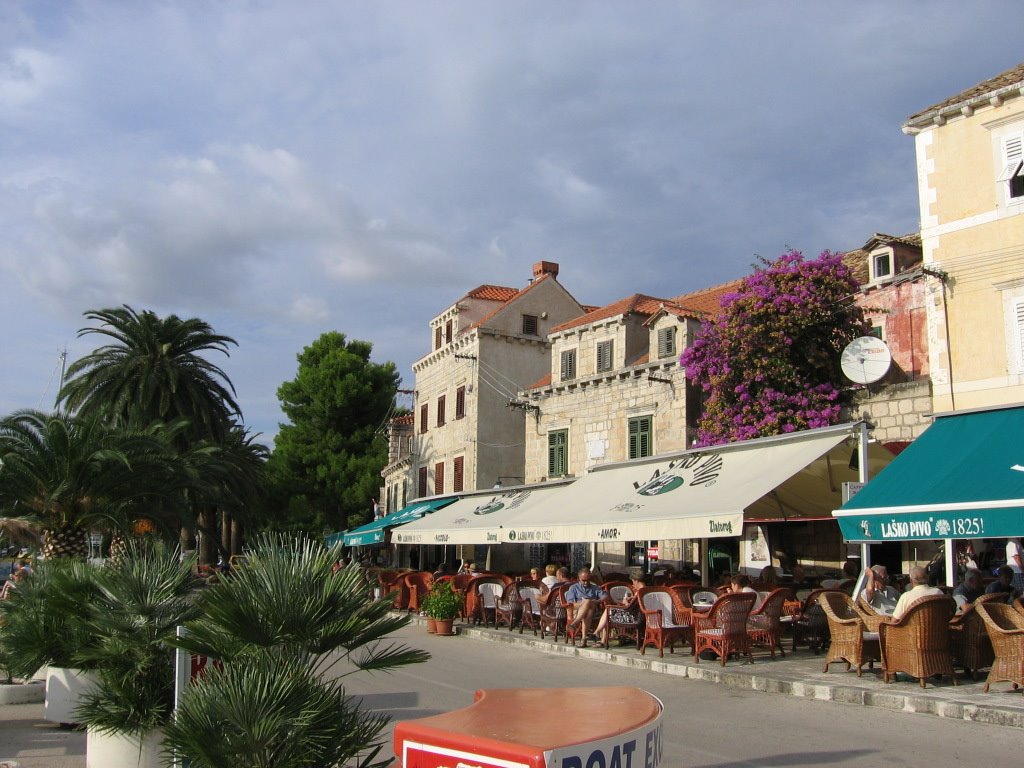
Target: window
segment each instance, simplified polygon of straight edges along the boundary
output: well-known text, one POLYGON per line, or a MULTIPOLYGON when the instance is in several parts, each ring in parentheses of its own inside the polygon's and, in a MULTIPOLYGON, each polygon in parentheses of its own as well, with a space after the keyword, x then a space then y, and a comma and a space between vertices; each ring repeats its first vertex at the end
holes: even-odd
POLYGON ((428 470, 425 466, 418 469, 418 498, 426 497, 427 493, 428 470))
POLYGON ((450 343, 452 340, 453 325, 452 320, 449 319, 446 323, 445 330, 445 343, 450 343))
POLYGON ((563 351, 561 354, 561 380, 570 380, 576 378, 576 349, 563 351))
POLYGON ((1017 372, 1024 373, 1024 300, 1018 300, 1012 306, 1012 313, 1011 322, 1015 323, 1014 347, 1015 345, 1017 372))
POLYGON ((871 278, 876 281, 891 277, 893 273, 892 262, 892 254, 889 250, 871 255, 871 278))
POLYGON ((456 421, 465 417, 465 404, 466 386, 459 386, 456 391, 455 416, 456 421))
POLYGON ((522 335, 534 336, 538 335, 538 316, 525 314, 522 317, 522 335))
POLYGON ((652 445, 652 416, 647 416, 628 419, 628 443, 629 459, 648 457, 653 454, 652 445))
POLYGON ((676 329, 673 327, 663 328, 658 330, 657 339, 658 348, 657 353, 658 358, 661 359, 675 356, 676 352, 676 329))
POLYGON ((568 430, 557 430, 548 433, 548 476, 552 478, 565 476, 568 472, 567 453, 568 430))
POLYGON ((868 333, 868 335, 875 337, 881 340, 884 340, 884 329, 882 325, 873 325, 868 333))
POLYGON ((437 403, 436 425, 439 427, 443 426, 446 422, 446 396, 443 395, 438 398, 437 403))
POLYGON ((442 345, 442 329, 440 325, 435 328, 434 348, 439 349, 442 345))
POLYGON ((1002 138, 1002 156, 1004 164, 997 181, 1001 183, 1008 183, 1009 198, 1012 200, 1024 198, 1024 133, 1018 132, 1002 138))
POLYGON ((612 370, 613 360, 613 340, 598 342, 596 349, 596 368, 597 372, 603 372, 612 370))
POLYGON ((460 492, 464 490, 464 457, 460 457, 453 458, 453 483, 452 492, 460 492))
POLYGON ((434 495, 444 494, 444 462, 435 464, 434 487, 434 495))
POLYGON ((420 433, 426 433, 428 430, 428 404, 423 404, 420 409, 420 433))

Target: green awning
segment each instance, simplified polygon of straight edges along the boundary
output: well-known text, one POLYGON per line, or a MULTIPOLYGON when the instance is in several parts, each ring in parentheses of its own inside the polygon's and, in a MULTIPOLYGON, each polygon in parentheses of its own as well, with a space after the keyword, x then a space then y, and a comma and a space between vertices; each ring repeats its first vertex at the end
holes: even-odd
POLYGON ((455 501, 459 497, 451 496, 414 502, 395 512, 344 533, 343 542, 345 546, 360 546, 374 544, 384 541, 385 531, 389 528, 416 520, 428 513, 441 508, 455 501))
POLYGON ((1024 536, 1024 405, 980 411, 937 416, 933 424, 848 502, 834 512, 846 541, 871 542, 923 539, 1001 537, 1024 536))

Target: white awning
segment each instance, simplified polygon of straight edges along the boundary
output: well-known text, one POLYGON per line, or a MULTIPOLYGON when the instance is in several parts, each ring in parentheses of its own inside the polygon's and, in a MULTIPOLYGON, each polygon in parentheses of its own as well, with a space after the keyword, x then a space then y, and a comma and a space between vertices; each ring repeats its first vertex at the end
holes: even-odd
POLYGON ((391 542, 397 544, 422 544, 435 545, 458 544, 494 544, 502 542, 501 533, 503 525, 522 511, 527 511, 543 501, 550 500, 570 486, 573 480, 562 480, 548 483, 497 490, 467 493, 450 505, 416 521, 393 528, 391 542))
MULTIPOLYGON (((498 530, 502 541, 519 543, 629 541, 740 536, 745 512, 753 519, 829 518, 844 480, 856 480, 856 472, 848 466, 855 443, 840 445, 858 433, 859 425, 847 424, 768 438, 762 438, 653 458, 600 466, 556 494, 520 510, 498 530)), ((435 521, 454 508, 449 507, 412 526, 435 521)))

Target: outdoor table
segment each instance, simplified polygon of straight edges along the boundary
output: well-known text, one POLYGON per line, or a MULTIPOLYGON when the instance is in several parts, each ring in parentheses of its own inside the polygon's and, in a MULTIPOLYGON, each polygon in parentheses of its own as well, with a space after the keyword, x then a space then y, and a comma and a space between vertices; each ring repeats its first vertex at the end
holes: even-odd
POLYGON ((478 768, 590 768, 594 766, 628 765, 658 768, 662 755, 661 729, 662 703, 650 693, 634 687, 549 688, 477 690, 472 705, 446 714, 397 723, 394 733, 394 750, 403 768, 455 768, 468 765, 478 768), (549 712, 559 712, 558 718, 549 717, 549 712))

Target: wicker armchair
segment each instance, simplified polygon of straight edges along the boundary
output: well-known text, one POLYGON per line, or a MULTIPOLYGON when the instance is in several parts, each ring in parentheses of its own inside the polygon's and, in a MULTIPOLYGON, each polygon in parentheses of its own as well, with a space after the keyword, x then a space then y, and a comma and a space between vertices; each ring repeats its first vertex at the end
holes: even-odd
POLYGON ((926 679, 934 675, 947 674, 952 677, 954 685, 957 684, 950 651, 950 634, 949 623, 955 610, 955 603, 949 596, 935 595, 918 599, 899 620, 888 619, 879 625, 879 637, 885 683, 896 678, 897 672, 903 672, 919 679, 922 688, 926 687, 926 679))
POLYGON ((541 609, 540 597, 547 591, 547 587, 540 582, 522 581, 517 584, 518 598, 520 602, 520 621, 519 630, 521 635, 526 627, 530 627, 535 636, 541 625, 541 609))
POLYGON ((637 600, 644 622, 644 632, 640 647, 641 654, 645 654, 647 645, 652 645, 658 648, 660 657, 664 656, 664 649, 667 645, 673 654, 676 642, 688 640, 693 644, 693 625, 685 623, 687 618, 679 615, 670 588, 656 586, 639 589, 637 600))
POLYGON ((402 578, 407 592, 407 610, 418 613, 423 599, 430 590, 433 583, 433 575, 428 572, 419 571, 405 574, 402 578))
POLYGON ((975 680, 979 670, 990 666, 994 659, 994 651, 986 630, 983 618, 975 610, 976 606, 1003 597, 998 594, 980 596, 974 603, 965 605, 962 613, 954 616, 950 623, 950 646, 955 666, 959 666, 975 680))
POLYGON ((695 638, 693 650, 695 661, 699 662, 701 652, 708 649, 717 655, 723 667, 729 656, 734 653, 747 655, 749 663, 753 663, 750 647, 750 638, 747 631, 747 620, 757 598, 756 593, 741 592, 723 595, 717 600, 708 614, 694 616, 694 630, 695 638))
POLYGON ((628 599, 632 597, 633 590, 630 582, 617 580, 612 581, 606 581, 601 584, 601 588, 607 593, 611 601, 618 604, 622 604, 628 599))
POLYGON ((471 579, 466 587, 465 606, 465 612, 467 619, 474 623, 486 626, 495 619, 495 609, 497 601, 501 596, 508 581, 507 577, 491 576, 479 576, 471 579))
POLYGON ((542 604, 540 618, 540 631, 542 640, 549 633, 553 636, 554 642, 558 641, 559 636, 566 633, 568 614, 563 598, 565 592, 571 584, 571 581, 551 587, 546 601, 542 604))
POLYGON ((781 619, 784 604, 787 598, 791 594, 788 588, 777 588, 768 593, 760 607, 750 613, 747 623, 747 631, 752 645, 766 647, 770 650, 771 658, 775 658, 775 650, 777 647, 782 657, 786 656, 781 642, 782 630, 782 623, 781 619))
POLYGON ((884 614, 878 613, 867 601, 862 594, 855 599, 854 607, 860 617, 864 623, 868 631, 877 632, 879 626, 889 618, 884 614))
POLYGON ((501 622, 507 623, 510 633, 521 615, 522 607, 517 584, 511 582, 506 584, 501 594, 495 602, 494 613, 494 623, 496 629, 501 622))
POLYGON ((1010 682, 1015 690, 1024 684, 1024 613, 1011 606, 991 601, 976 606, 975 611, 982 617, 994 651, 994 659, 983 690, 988 692, 992 682, 1010 682))
POLYGON ((800 643, 806 642, 809 648, 816 654, 827 644, 830 636, 829 631, 829 625, 824 611, 819 603, 819 599, 822 594, 831 590, 817 589, 808 593, 804 600, 799 615, 792 618, 792 650, 795 651, 800 643))
POLYGON ((842 591, 823 591, 817 600, 826 617, 830 633, 830 642, 823 670, 826 673, 830 664, 839 661, 845 662, 847 672, 854 664, 858 677, 862 676, 862 667, 866 662, 872 669, 875 662, 881 659, 878 633, 867 631, 865 625, 856 611, 851 597, 842 591))

